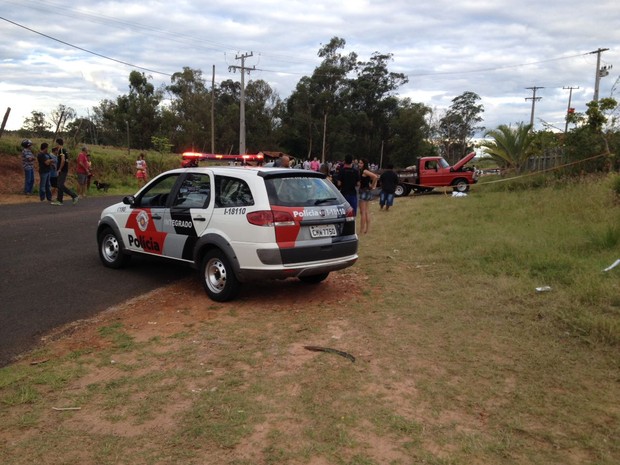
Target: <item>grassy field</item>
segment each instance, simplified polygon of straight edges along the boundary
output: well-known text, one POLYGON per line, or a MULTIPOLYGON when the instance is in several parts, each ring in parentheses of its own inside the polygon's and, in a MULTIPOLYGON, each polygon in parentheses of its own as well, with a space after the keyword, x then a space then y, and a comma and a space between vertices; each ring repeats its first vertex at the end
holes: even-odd
POLYGON ((99 343, 60 354, 52 347, 45 347, 16 364, 0 370, 0 449, 3 465, 32 464, 312 464, 374 465, 383 464, 584 464, 617 465, 620 461, 620 267, 602 271, 620 257, 620 200, 613 188, 618 180, 612 176, 578 181, 520 182, 476 185, 466 198, 438 194, 397 199, 393 211, 381 212, 373 201, 371 232, 361 238, 360 262, 322 284, 323 294, 286 284, 273 288, 258 286, 231 304, 214 304, 205 297, 194 280, 160 290, 143 301, 133 301, 113 317, 90 323, 99 343), (335 354, 303 351, 308 341, 343 349, 357 358, 354 363, 335 354), (157 309, 171 306, 167 330, 157 323, 157 309), (130 315, 151 311, 142 329, 130 315), (55 411, 52 406, 80 406, 80 410, 55 411))

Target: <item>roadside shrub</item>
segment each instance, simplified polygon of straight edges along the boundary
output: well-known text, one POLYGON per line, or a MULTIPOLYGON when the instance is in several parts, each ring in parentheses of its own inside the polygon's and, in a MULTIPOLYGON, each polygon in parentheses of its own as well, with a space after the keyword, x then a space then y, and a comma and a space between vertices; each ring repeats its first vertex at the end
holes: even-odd
POLYGON ((612 190, 616 196, 619 201, 620 199, 620 175, 615 175, 612 179, 611 186, 612 190))

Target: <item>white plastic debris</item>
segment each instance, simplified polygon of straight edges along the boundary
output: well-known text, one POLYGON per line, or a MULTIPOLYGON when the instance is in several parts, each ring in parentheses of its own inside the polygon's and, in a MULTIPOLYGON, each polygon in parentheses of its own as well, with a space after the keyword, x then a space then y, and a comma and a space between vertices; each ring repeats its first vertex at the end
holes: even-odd
POLYGON ((453 193, 452 191, 452 197, 466 197, 467 195, 467 193, 463 192, 458 192, 454 191, 453 193))
POLYGON ((547 292, 551 291, 552 288, 549 286, 540 286, 542 287, 537 287, 536 290, 538 292, 547 292))
POLYGON ((609 271, 619 265, 620 265, 620 259, 618 259, 608 267, 603 270, 605 272, 609 271))

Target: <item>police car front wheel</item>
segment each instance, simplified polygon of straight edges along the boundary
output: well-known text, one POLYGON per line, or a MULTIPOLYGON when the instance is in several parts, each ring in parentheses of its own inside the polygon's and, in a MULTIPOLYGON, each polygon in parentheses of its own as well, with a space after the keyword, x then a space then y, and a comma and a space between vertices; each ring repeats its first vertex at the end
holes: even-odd
POLYGON ((121 240, 119 240, 114 232, 111 228, 106 228, 101 231, 98 237, 99 245, 99 254, 101 262, 107 267, 117 269, 125 266, 131 257, 124 253, 124 249, 121 240))
POLYGON ((220 249, 215 249, 208 252, 203 258, 201 268, 204 287, 206 292, 211 299, 215 301, 222 302, 230 300, 237 294, 240 284, 235 275, 231 265, 225 254, 220 249))

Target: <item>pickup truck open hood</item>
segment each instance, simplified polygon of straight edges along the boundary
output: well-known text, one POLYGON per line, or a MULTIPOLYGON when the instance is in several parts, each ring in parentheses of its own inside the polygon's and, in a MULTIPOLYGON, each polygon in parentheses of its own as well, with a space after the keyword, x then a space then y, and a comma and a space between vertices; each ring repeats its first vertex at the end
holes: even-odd
POLYGON ((463 158, 456 163, 452 168, 455 172, 456 171, 460 169, 467 163, 474 158, 476 154, 475 152, 471 152, 463 158))

